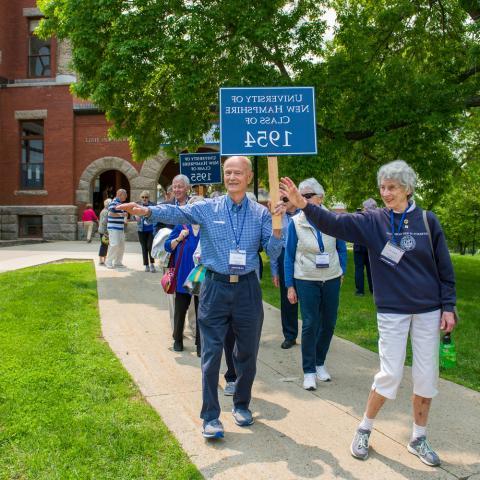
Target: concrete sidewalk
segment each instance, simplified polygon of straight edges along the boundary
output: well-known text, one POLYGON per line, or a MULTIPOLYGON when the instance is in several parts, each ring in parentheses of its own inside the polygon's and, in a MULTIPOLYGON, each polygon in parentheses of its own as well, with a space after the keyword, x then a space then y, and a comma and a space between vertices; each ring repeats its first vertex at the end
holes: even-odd
MULTIPOLYGON (((378 364, 377 355, 353 344, 335 337, 328 358, 328 367, 334 381, 319 386, 316 392, 306 392, 302 387, 300 347, 285 351, 280 349, 281 330, 278 310, 265 303, 265 320, 251 407, 257 422, 247 428, 236 427, 230 413, 232 401, 219 390, 226 435, 223 441, 211 443, 201 438, 201 421, 198 416, 201 404, 201 381, 199 365, 192 338, 185 341, 186 352, 173 352, 167 301, 159 285, 160 274, 143 273, 139 244, 128 243, 124 262, 129 269, 123 272, 97 267, 99 303, 104 337, 134 379, 149 403, 154 407, 206 478, 223 479, 266 479, 329 478, 354 479, 480 479, 480 394, 441 379, 439 396, 433 403, 429 425, 429 438, 443 460, 442 468, 433 469, 424 465, 406 450, 411 428, 410 397, 412 389, 410 368, 406 368, 404 381, 395 402, 388 402, 377 420, 371 439, 372 451, 369 459, 364 463, 351 457, 349 447, 353 433, 363 413, 364 404, 378 364)), ((83 258, 96 259, 98 244, 85 244, 78 241, 0 248, 0 272, 66 258, 83 258)))

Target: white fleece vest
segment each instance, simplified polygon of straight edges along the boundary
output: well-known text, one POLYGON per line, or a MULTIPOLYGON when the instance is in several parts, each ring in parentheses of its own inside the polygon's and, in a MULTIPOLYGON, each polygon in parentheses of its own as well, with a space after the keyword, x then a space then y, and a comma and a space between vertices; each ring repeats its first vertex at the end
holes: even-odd
POLYGON ((294 278, 303 280, 322 281, 330 280, 338 277, 343 274, 336 248, 336 238, 327 235, 322 232, 322 238, 324 246, 324 252, 329 254, 329 268, 316 268, 315 256, 320 252, 316 231, 308 221, 302 211, 299 214, 292 217, 298 239, 294 265, 294 278))

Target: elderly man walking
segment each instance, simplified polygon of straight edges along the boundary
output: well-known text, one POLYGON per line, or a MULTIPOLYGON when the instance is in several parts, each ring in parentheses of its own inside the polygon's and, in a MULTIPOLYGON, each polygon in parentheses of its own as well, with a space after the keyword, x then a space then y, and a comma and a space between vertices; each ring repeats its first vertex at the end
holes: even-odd
POLYGON ((126 213, 123 211, 116 208, 127 199, 127 193, 125 189, 120 189, 116 192, 116 196, 108 207, 107 227, 109 238, 109 246, 105 264, 109 269, 116 268, 121 268, 125 266, 122 264, 125 247, 125 221, 126 213))
POLYGON ((137 215, 145 215, 153 224, 159 221, 176 224, 200 224, 202 234, 202 263, 207 269, 206 278, 201 289, 198 321, 201 335, 202 349, 202 373, 203 403, 201 413, 203 421, 203 437, 208 438, 222 438, 224 434, 223 426, 219 419, 218 385, 220 364, 226 334, 231 324, 235 338, 235 346, 233 355, 237 377, 233 399, 234 406, 232 411, 235 422, 240 426, 251 425, 254 421, 249 408, 252 386, 256 373, 256 362, 263 319, 263 310, 260 284, 256 272, 258 265, 258 250, 261 245, 270 257, 277 258, 282 248, 281 229, 272 231, 271 216, 266 208, 246 197, 247 187, 253 176, 251 164, 247 157, 235 156, 227 159, 224 165, 224 179, 227 195, 205 200, 183 207, 167 205, 145 208, 132 203, 122 205, 118 208, 137 215))

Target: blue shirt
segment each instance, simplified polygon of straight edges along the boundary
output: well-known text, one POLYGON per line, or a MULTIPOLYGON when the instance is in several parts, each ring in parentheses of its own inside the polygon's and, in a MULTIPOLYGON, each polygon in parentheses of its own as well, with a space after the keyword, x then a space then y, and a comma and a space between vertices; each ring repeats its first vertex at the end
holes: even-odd
MULTIPOLYGON (((282 234, 283 238, 286 239, 288 234, 288 227, 291 221, 293 216, 301 211, 298 209, 292 213, 286 212, 282 219, 282 234)), ((270 264, 271 276, 279 276, 279 269, 284 267, 283 265, 279 265, 279 258, 275 259, 275 260, 271 259, 270 264)), ((282 248, 285 248, 285 240, 283 241, 282 248)))
POLYGON ((117 206, 123 203, 120 199, 116 197, 110 204, 108 208, 109 213, 107 219, 107 230, 113 230, 124 231, 125 225, 125 217, 123 216, 124 212, 121 210, 116 209, 117 206), (122 214, 122 216, 114 216, 110 213, 118 214, 122 214))
POLYGON ((258 203, 250 201, 246 196, 238 206, 227 196, 221 196, 213 199, 208 199, 184 206, 168 205, 161 205, 150 207, 151 215, 147 221, 153 224, 160 222, 171 224, 200 224, 202 234, 202 264, 208 269, 223 274, 236 274, 240 272, 229 269, 229 256, 231 251, 236 251, 238 242, 238 250, 246 250, 246 268, 241 274, 246 274, 259 269, 258 251, 261 245, 272 259, 276 259, 280 254, 283 241, 273 236, 271 216, 267 209, 258 203))

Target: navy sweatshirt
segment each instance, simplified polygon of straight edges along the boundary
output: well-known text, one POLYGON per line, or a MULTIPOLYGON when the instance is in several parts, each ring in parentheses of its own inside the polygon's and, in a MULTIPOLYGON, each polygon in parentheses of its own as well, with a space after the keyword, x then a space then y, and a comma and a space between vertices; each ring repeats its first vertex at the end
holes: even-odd
MULTIPOLYGON (((387 242, 392 238, 389 209, 385 208, 350 214, 336 214, 313 205, 309 204, 303 209, 309 221, 319 229, 329 235, 351 242, 363 244, 368 248, 374 291, 374 297, 378 312, 412 314, 423 313, 439 309, 443 311, 453 311, 456 301, 454 272, 444 235, 437 217, 431 212, 426 212, 430 229, 438 272, 438 277, 426 228, 423 219, 422 210, 413 204, 407 212, 404 226, 399 234, 395 233, 396 243, 404 249, 405 253, 396 267, 390 266, 380 260, 380 254, 387 242)), ((401 215, 394 213, 395 232, 397 233, 401 215)))

